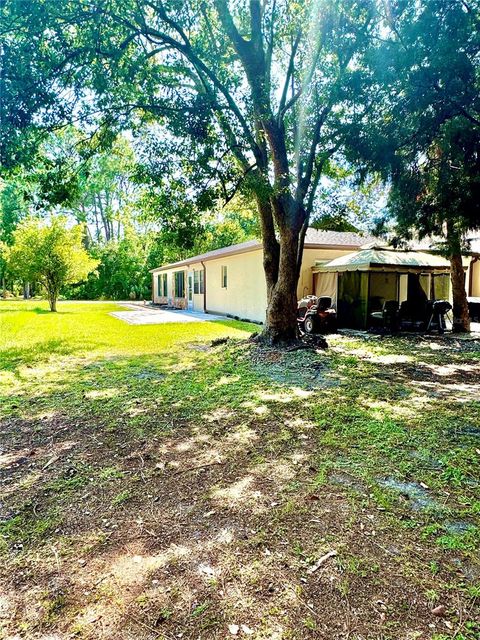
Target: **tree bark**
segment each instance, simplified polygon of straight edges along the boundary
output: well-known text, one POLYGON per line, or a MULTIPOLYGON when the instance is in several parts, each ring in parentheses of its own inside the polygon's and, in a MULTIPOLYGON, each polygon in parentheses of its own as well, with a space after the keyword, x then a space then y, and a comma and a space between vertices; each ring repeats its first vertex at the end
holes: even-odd
POLYGON ((462 255, 462 246, 461 237, 453 220, 447 220, 446 227, 446 233, 449 250, 449 259, 451 267, 451 274, 453 305, 453 320, 452 331, 455 333, 466 333, 470 332, 470 321, 467 296, 465 285, 465 272, 463 268, 462 255))
POLYGON ((58 293, 55 288, 47 288, 47 294, 50 310, 52 312, 56 312, 57 310, 57 303, 58 293))
POLYGON ((453 322, 452 331, 456 333, 466 333, 470 332, 470 320, 467 296, 465 285, 465 272, 463 266, 462 257, 461 253, 455 253, 450 255, 451 275, 453 303, 453 322))
POLYGON ((297 301, 297 285, 298 281, 297 270, 297 258, 299 242, 299 233, 293 229, 280 233, 278 264, 278 276, 276 282, 267 291, 268 304, 266 314, 266 323, 263 336, 271 344, 288 344, 296 340, 298 335, 296 315, 297 301))

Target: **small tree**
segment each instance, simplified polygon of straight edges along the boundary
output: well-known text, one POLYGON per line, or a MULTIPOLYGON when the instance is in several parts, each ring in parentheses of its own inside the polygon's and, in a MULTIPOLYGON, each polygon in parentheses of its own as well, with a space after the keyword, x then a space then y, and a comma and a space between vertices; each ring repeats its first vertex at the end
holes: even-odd
POLYGON ((62 217, 55 217, 48 223, 42 220, 30 218, 21 223, 13 233, 14 243, 8 253, 8 267, 11 272, 29 282, 38 282, 44 286, 46 290, 51 311, 56 311, 56 305, 59 294, 64 285, 76 283, 85 279, 89 273, 95 269, 98 262, 89 256, 82 245, 83 229, 80 224, 68 229, 66 219, 62 217))

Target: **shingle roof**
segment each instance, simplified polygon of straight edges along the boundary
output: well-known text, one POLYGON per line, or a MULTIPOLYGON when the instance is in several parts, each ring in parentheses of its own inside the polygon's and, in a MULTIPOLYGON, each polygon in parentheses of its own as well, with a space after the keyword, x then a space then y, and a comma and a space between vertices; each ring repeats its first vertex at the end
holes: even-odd
MULTIPOLYGON (((372 236, 364 236, 358 233, 348 232, 326 231, 308 228, 305 239, 305 246, 311 248, 347 248, 355 249, 376 239, 372 236)), ((260 240, 251 240, 246 242, 225 247, 188 258, 184 260, 162 266, 151 270, 152 273, 163 270, 168 269, 186 266, 192 264, 226 256, 244 253, 251 251, 260 249, 262 245, 260 240)))
POLYGON ((342 246, 355 248, 377 240, 376 238, 370 235, 364 235, 354 232, 345 232, 322 230, 318 230, 311 227, 307 231, 305 240, 305 244, 331 245, 344 247, 342 246))
POLYGON ((211 251, 188 258, 184 260, 162 266, 151 270, 151 272, 154 272, 167 269, 184 266, 220 257, 242 253, 258 249, 262 246, 259 240, 251 240, 246 242, 237 244, 211 251))

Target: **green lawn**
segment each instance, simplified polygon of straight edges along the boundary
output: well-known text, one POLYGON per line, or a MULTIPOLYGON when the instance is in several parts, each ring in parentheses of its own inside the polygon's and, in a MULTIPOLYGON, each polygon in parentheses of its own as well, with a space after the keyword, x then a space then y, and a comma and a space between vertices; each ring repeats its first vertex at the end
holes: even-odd
POLYGON ((121 639, 250 637, 259 640, 308 638, 477 640, 479 632, 480 570, 480 344, 446 338, 386 338, 375 336, 331 336, 327 352, 281 351, 261 347, 246 340, 256 326, 233 321, 141 326, 128 325, 108 314, 119 307, 111 303, 60 303, 58 314, 49 314, 45 304, 1 301, 0 310, 0 638, 121 639), (229 342, 212 346, 212 340, 226 337, 229 342), (442 604, 441 616, 431 611, 442 604))

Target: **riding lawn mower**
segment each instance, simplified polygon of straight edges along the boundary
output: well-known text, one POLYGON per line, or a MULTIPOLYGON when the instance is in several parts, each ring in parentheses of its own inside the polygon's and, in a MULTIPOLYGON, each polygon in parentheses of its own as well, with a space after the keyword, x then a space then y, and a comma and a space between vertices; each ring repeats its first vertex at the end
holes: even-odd
POLYGON ((309 295, 299 300, 297 308, 297 323, 301 334, 326 333, 331 333, 336 331, 337 327, 337 316, 336 311, 332 306, 332 299, 326 296, 318 297, 313 295, 309 295))

